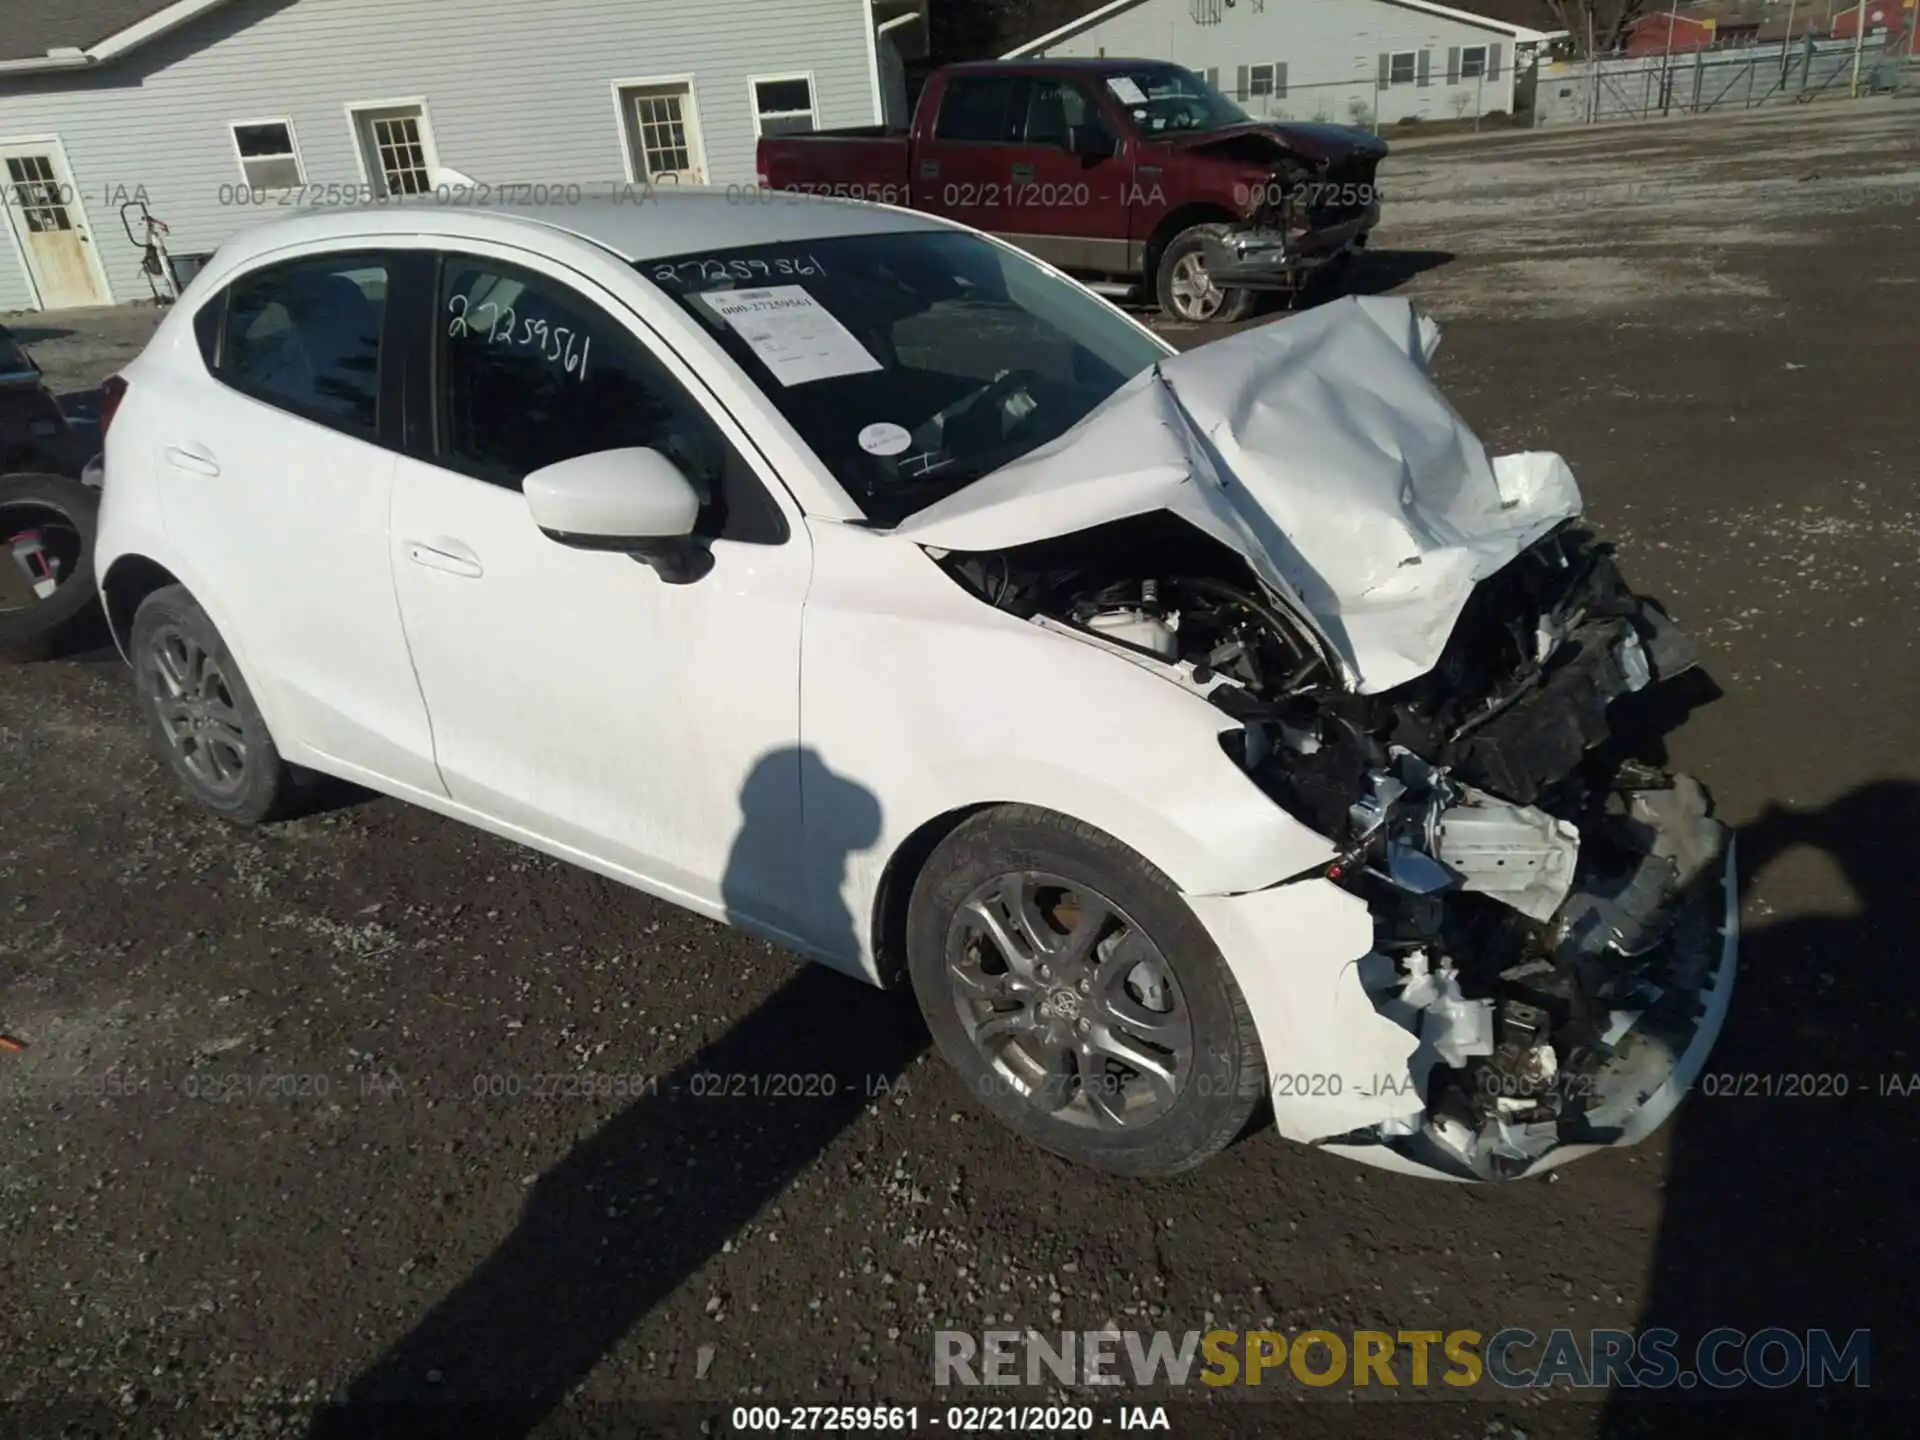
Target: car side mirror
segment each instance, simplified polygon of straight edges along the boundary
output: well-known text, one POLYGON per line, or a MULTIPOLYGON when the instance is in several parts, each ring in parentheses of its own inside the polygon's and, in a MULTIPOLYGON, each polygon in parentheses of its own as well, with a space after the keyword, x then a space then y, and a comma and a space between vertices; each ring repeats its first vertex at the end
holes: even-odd
POLYGON ((524 481, 523 492, 534 522, 550 539, 573 548, 624 552, 653 567, 667 583, 686 583, 701 578, 711 567, 711 558, 693 536, 701 508, 700 496, 683 472, 664 454, 652 448, 622 448, 575 457, 534 471, 524 481))
POLYGON ((1069 155, 1093 159, 1109 158, 1118 151, 1117 140, 1102 126, 1095 124, 1083 124, 1068 127, 1062 146, 1069 155))

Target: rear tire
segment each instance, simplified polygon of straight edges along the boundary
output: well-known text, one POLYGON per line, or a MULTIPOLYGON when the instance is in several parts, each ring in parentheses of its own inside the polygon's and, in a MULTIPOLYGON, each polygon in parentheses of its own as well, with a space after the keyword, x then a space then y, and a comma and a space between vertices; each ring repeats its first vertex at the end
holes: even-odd
POLYGON ((930 856, 909 904, 907 946, 914 991, 936 1043, 981 1105, 1017 1133, 1064 1158, 1123 1175, 1165 1175, 1193 1168, 1223 1149, 1245 1129, 1267 1087, 1264 1060, 1248 1006, 1211 937, 1164 874, 1110 836, 1053 812, 1013 805, 979 813, 959 826, 930 856))
POLYGON ((174 584, 153 592, 141 604, 133 621, 129 651, 140 706, 157 754, 194 799, 217 816, 240 825, 255 825, 294 813, 306 797, 300 775, 281 758, 258 707, 230 651, 209 618, 185 588, 174 584))
POLYGON ((1207 276, 1202 247, 1207 238, 1226 235, 1231 227, 1222 223, 1206 223, 1186 229, 1169 242, 1161 255, 1156 274, 1156 296, 1161 309, 1169 318, 1188 323, 1226 324, 1239 322, 1252 313, 1258 297, 1256 292, 1244 289, 1226 289, 1213 285, 1207 276))
POLYGON ((73 480, 50 474, 25 474, 0 478, 0 564, 9 570, 0 580, 0 660, 23 661, 47 659, 66 650, 101 615, 94 566, 98 496, 93 490, 73 480), (44 598, 35 597, 35 585, 54 585, 44 598))

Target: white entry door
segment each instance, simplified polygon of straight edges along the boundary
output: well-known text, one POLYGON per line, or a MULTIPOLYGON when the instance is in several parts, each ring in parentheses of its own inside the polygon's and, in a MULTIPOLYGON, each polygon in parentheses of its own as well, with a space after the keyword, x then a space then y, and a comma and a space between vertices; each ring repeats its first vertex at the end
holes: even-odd
POLYGON ((5 183, 5 210, 23 251, 42 310, 107 304, 110 297, 92 234, 58 141, 0 144, 0 177, 5 183))
POLYGON ((697 115, 690 82, 635 84, 621 90, 624 118, 635 180, 699 185, 706 183, 706 169, 697 115))

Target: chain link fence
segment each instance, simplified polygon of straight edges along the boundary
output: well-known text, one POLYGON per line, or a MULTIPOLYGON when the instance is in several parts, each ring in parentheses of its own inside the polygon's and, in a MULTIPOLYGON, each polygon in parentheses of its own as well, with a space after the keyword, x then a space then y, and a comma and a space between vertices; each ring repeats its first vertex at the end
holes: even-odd
POLYGON ((1768 104, 1902 92, 1920 92, 1920 60, 1900 49, 1889 49, 1884 38, 1873 38, 1857 51, 1854 41, 1800 42, 1594 62, 1543 62, 1537 80, 1534 124, 1560 126, 1742 109, 1768 104))

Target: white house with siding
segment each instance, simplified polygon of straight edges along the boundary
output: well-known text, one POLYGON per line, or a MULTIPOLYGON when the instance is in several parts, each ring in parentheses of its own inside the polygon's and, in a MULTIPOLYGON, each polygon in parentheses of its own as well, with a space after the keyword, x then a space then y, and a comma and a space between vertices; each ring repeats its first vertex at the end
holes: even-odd
POLYGON ((170 229, 166 242, 176 256, 207 252, 259 215, 359 194, 418 193, 450 173, 486 185, 549 187, 670 179, 752 185, 756 139, 763 133, 905 122, 905 64, 926 54, 926 0, 0 0, 0 312, 128 301, 149 296, 140 247, 127 238, 120 207, 139 200, 170 229))
POLYGON ((1514 110, 1516 73, 1529 64, 1547 33, 1428 0, 1109 0, 1078 19, 1020 47, 1007 58, 1142 57, 1166 59, 1201 73, 1256 117, 1387 126, 1408 119, 1449 120, 1514 110))

